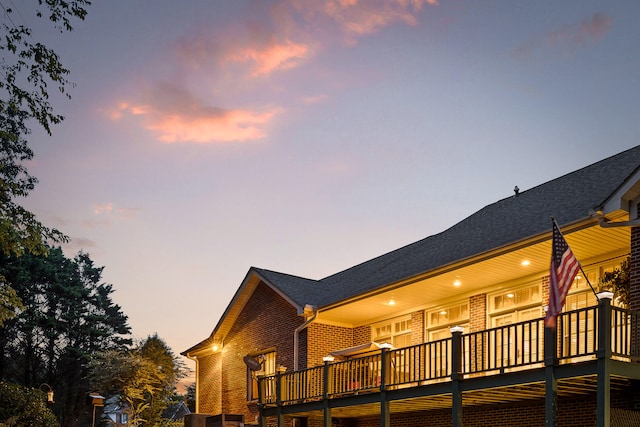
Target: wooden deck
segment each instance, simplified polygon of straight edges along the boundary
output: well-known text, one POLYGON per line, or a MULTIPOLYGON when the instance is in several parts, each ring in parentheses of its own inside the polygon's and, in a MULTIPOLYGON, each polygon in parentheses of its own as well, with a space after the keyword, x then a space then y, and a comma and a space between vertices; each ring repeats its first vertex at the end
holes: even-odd
POLYGON ((387 409, 395 413, 450 408, 456 409, 456 405, 466 406, 548 398, 546 385, 551 371, 557 384, 557 397, 605 393, 603 403, 607 404, 609 393, 628 388, 631 381, 640 379, 640 313, 612 306, 607 299, 605 304, 567 312, 559 316, 556 330, 545 329, 543 318, 466 334, 455 330, 450 338, 397 349, 383 349, 375 353, 292 372, 259 378, 259 405, 262 417, 276 416, 317 417, 328 412, 334 417, 357 417, 379 415, 387 409))

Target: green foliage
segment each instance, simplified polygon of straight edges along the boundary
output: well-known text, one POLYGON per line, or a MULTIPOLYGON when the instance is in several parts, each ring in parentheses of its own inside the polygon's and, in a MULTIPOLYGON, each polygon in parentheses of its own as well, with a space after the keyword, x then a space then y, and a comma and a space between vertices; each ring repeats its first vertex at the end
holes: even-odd
POLYGON ((24 309, 24 305, 22 303, 15 290, 6 283, 2 282, 2 278, 0 278, 0 328, 3 327, 6 321, 15 317, 18 311, 24 309))
POLYGON ((108 395, 116 395, 131 408, 130 419, 130 425, 136 425, 142 423, 149 425, 159 425, 163 411, 172 401, 174 395, 176 381, 184 376, 185 372, 184 366, 175 356, 163 340, 154 334, 141 343, 134 349, 130 351, 107 351, 95 354, 90 365, 90 377, 95 386, 108 395))
POLYGON ((92 354, 107 349, 124 349, 131 343, 127 318, 111 299, 112 285, 101 283, 102 268, 95 266, 89 256, 82 252, 72 259, 65 257, 60 248, 50 248, 48 257, 28 254, 18 257, 8 257, 0 253, 0 272, 22 301, 24 308, 16 317, 5 322, 5 327, 0 329, 0 379, 7 380, 26 386, 36 386, 44 382, 50 384, 56 391, 55 410, 64 426, 67 421, 83 416, 89 408, 85 405, 90 385, 87 379, 88 364, 92 354))
POLYGON ((187 406, 192 413, 196 412, 195 408, 196 406, 196 383, 194 382, 187 386, 185 400, 185 404, 186 402, 187 406))
MULTIPOLYGON (((46 227, 31 213, 15 202, 17 197, 25 197, 35 186, 37 179, 28 173, 25 163, 33 158, 34 154, 25 138, 32 132, 30 126, 34 121, 51 135, 51 126, 60 123, 65 117, 55 113, 50 102, 50 87, 54 88, 68 98, 67 88, 73 84, 67 79, 70 71, 65 68, 56 52, 34 38, 31 28, 20 24, 28 12, 27 8, 17 13, 9 7, 3 7, 3 20, 0 29, 0 50, 2 57, 0 64, 0 158, 0 249, 6 255, 20 255, 26 252, 45 255, 48 241, 61 242, 67 239, 60 231, 46 227)), ((60 32, 72 30, 72 20, 86 18, 86 7, 92 3, 87 0, 72 0, 62 1, 38 0, 35 12, 35 17, 49 19, 60 32)))
POLYGON ((0 382, 0 426, 11 426, 56 427, 60 426, 54 414, 47 406, 45 394, 38 389, 28 388, 13 384, 4 382, 0 382))
POLYGON ((612 271, 604 273, 599 282, 599 286, 601 290, 608 290, 614 293, 614 299, 619 302, 624 306, 629 307, 631 286, 630 277, 630 266, 629 259, 622 262, 619 268, 616 268, 612 271))
MULTIPOLYGON (((34 154, 26 139, 31 132, 30 124, 35 121, 51 135, 51 125, 61 123, 63 116, 55 114, 49 100, 49 87, 54 86, 61 93, 69 97, 65 89, 73 84, 65 77, 70 73, 62 64, 57 54, 42 43, 35 40, 30 28, 20 24, 27 9, 17 13, 11 8, 3 5, 3 19, 0 29, 0 148, 0 250, 3 254, 20 256, 26 252, 41 255, 47 254, 49 242, 67 242, 67 238, 61 231, 44 226, 34 214, 15 202, 17 198, 26 197, 35 186, 37 179, 28 172, 25 163, 33 159, 34 154)), ((71 31, 73 18, 83 20, 87 13, 86 7, 92 3, 88 0, 70 0, 64 1, 38 0, 34 11, 36 17, 48 19, 60 32, 71 31)), ((0 326, 22 305, 13 298, 11 289, 4 287, 0 295, 0 326)), ((0 283, 4 280, 0 273, 0 283)))

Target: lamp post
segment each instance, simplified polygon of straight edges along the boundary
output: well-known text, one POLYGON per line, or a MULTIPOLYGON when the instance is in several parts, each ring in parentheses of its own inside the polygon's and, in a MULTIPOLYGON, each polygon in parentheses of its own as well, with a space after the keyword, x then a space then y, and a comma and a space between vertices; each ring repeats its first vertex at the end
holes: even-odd
POLYGON ((44 392, 43 387, 46 387, 47 389, 47 403, 50 404, 54 404, 54 392, 52 388, 49 384, 45 383, 44 383, 40 385, 40 389, 44 392))
POLYGON ((105 398, 105 397, 96 392, 93 392, 88 395, 92 398, 93 411, 92 422, 92 427, 95 427, 96 409, 97 407, 101 407, 104 406, 103 402, 105 398))

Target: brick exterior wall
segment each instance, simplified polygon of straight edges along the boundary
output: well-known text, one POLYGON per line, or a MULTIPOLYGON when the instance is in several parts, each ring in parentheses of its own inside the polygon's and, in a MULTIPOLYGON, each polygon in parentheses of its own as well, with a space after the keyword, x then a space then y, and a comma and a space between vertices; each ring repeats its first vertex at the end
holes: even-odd
POLYGON ((411 343, 415 345, 425 342, 425 317, 424 310, 416 312, 412 313, 411 318, 411 343))
POLYGON ((485 293, 476 295, 470 297, 469 302, 470 328, 470 332, 474 332, 479 331, 486 329, 487 319, 487 297, 485 293))
POLYGON ((220 352, 209 356, 198 359, 198 376, 197 380, 198 386, 199 403, 198 412, 200 413, 214 415, 222 413, 222 397, 220 392, 222 384, 222 367, 221 363, 222 359, 220 352))
MULTIPOLYGON (((201 413, 212 413, 243 414, 247 423, 253 423, 258 413, 256 403, 247 403, 247 369, 243 361, 245 355, 259 353, 266 350, 276 348, 276 365, 281 365, 293 370, 293 335, 296 328, 304 322, 304 318, 297 315, 296 309, 269 287, 261 283, 257 287, 226 337, 221 354, 202 358, 199 362, 198 381, 200 385, 199 408, 201 413), (224 370, 223 374, 216 374, 218 368, 224 370), (215 363, 218 356, 219 363, 215 363)), ((307 358, 303 345, 301 346, 301 357, 307 358)))
POLYGON ((365 344, 372 341, 372 336, 371 327, 368 325, 364 326, 356 327, 353 332, 354 337, 352 345, 356 345, 365 344))
POLYGON ((307 367, 321 365, 323 362, 322 358, 327 355, 332 351, 353 346, 354 345, 354 330, 350 328, 323 324, 319 323, 311 323, 307 329, 307 334, 309 345, 308 352, 307 367))
POLYGON ((640 227, 631 227, 631 245, 630 268, 630 280, 631 284, 630 301, 630 308, 634 310, 640 310, 640 227))

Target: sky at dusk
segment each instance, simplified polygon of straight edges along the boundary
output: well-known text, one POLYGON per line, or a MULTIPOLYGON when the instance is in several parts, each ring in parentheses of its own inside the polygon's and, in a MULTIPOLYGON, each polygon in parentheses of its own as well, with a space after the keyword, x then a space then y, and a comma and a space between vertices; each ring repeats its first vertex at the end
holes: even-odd
POLYGON ((104 268, 103 279, 115 287, 113 297, 127 315, 136 339, 157 332, 177 354, 208 337, 251 266, 319 279, 448 228, 488 204, 512 195, 516 185, 523 191, 640 143, 640 2, 631 1, 309 0, 239 1, 111 0, 94 2, 86 19, 65 35, 46 30, 22 1, 13 0, 21 19, 58 52, 76 86, 70 90, 72 100, 53 98, 54 107, 67 118, 50 136, 36 129, 29 139, 37 155, 28 168, 41 182, 24 202, 47 226, 59 228, 72 239, 64 249, 70 257, 82 249, 104 268))

